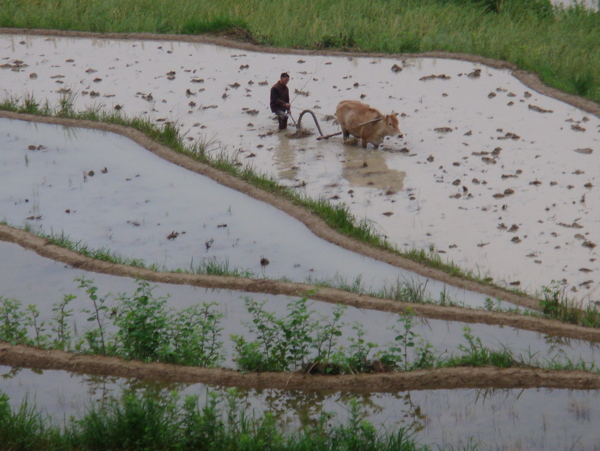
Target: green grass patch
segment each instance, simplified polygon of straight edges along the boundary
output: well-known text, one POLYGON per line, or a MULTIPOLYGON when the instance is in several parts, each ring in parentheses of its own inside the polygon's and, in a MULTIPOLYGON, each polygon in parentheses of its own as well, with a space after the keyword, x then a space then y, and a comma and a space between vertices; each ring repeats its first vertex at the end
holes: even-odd
POLYGON ((567 296, 565 292, 565 287, 561 287, 558 283, 554 282, 548 287, 543 287, 542 294, 543 298, 540 302, 541 311, 545 317, 558 320, 569 323, 586 327, 600 328, 600 311, 596 303, 583 306, 583 302, 574 301, 567 296))
POLYGON ((409 428, 398 428, 394 430, 377 429, 367 418, 367 410, 355 399, 351 399, 348 408, 349 414, 346 423, 335 424, 332 420, 333 414, 322 412, 315 420, 296 431, 289 431, 270 411, 258 416, 245 407, 242 395, 230 388, 225 394, 210 392, 202 404, 197 396, 188 396, 182 399, 178 392, 158 393, 133 390, 125 393, 119 398, 107 397, 101 404, 89 402, 82 417, 69 419, 63 427, 56 426, 58 419, 42 414, 25 401, 16 409, 11 409, 9 397, 0 391, 0 437, 3 449, 86 450, 186 450, 210 449, 258 451, 269 450, 336 450, 345 451, 364 450, 415 451, 432 449, 417 444, 409 428))
MULTIPOLYGON (((520 356, 505 348, 495 350, 487 347, 465 327, 463 335, 468 345, 459 345, 456 353, 440 353, 414 330, 417 321, 412 312, 398 316, 396 324, 390 328, 394 339, 387 343, 369 342, 363 324, 344 322, 345 306, 335 305, 331 315, 323 315, 310 306, 306 297, 288 303, 285 315, 278 315, 265 309, 267 301, 257 301, 249 297, 244 300, 249 319, 240 324, 246 329, 229 337, 233 346, 232 359, 238 370, 253 372, 281 372, 300 371, 313 374, 349 374, 410 371, 422 369, 464 366, 492 366, 501 368, 522 367, 598 370, 594 362, 573 362, 566 358, 543 361, 534 356, 520 356)), ((77 326, 72 319, 74 315, 73 302, 78 296, 72 294, 64 295, 62 300, 52 305, 52 319, 42 319, 36 305, 25 306, 18 300, 0 297, 0 340, 12 343, 93 355, 106 355, 147 362, 162 362, 193 366, 217 367, 223 363, 225 354, 221 322, 223 314, 218 312, 214 303, 201 303, 179 311, 167 306, 168 297, 156 296, 152 285, 140 279, 134 293, 101 294, 91 279, 76 278, 79 288, 85 292, 87 299, 80 309, 86 320, 87 327, 77 326)))

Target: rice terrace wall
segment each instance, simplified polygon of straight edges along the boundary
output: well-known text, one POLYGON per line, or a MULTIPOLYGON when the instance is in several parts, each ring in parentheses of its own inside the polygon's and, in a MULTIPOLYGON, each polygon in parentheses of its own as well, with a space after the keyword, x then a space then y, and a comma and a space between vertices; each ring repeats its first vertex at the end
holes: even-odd
POLYGON ((442 447, 496 449, 595 449, 598 445, 598 312, 597 247, 600 105, 544 85, 537 77, 503 61, 451 53, 393 54, 292 50, 206 35, 103 34, 44 30, 0 29, 2 108, 0 112, 0 287, 2 391, 15 409, 27 398, 56 417, 82 417, 89 399, 99 404, 136 392, 162 399, 171 391, 210 402, 212 392, 225 399, 233 386, 240 406, 260 414, 270 411, 287 434, 311 426, 327 411, 350 423, 358 414, 381 430, 407 429, 418 444, 442 447), (379 148, 343 144, 338 136, 322 141, 310 120, 280 133, 268 106, 269 88, 283 71, 291 73, 292 118, 307 108, 315 113, 325 134, 339 131, 333 113, 341 99, 361 100, 386 113, 397 112, 404 138, 388 138, 379 148))

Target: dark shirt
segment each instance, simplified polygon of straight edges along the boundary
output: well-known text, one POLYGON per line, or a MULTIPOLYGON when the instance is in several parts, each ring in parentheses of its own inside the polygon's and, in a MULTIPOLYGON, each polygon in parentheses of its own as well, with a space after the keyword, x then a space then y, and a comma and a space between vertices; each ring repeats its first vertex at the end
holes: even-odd
POLYGON ((277 110, 287 110, 285 104, 290 103, 289 96, 289 91, 288 87, 278 82, 272 86, 270 96, 270 107, 273 112, 277 110))

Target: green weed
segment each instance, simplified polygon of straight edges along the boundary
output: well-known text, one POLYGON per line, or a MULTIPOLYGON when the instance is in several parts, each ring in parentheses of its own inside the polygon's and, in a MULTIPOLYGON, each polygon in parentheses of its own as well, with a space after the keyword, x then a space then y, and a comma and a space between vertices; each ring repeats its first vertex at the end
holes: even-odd
POLYGON ((77 297, 73 295, 64 295, 61 302, 53 304, 52 311, 53 312, 51 329, 53 333, 53 338, 52 345, 54 349, 69 350, 72 342, 72 334, 71 329, 68 323, 68 318, 73 316, 73 309, 69 309, 69 304, 77 297))
MULTIPOLYGON (((574 362, 565 359, 540 362, 534 357, 514 356, 509 349, 491 350, 465 326, 463 334, 468 344, 457 347, 461 354, 445 358, 437 353, 434 347, 414 331, 415 318, 412 312, 398 316, 397 324, 393 327, 394 341, 381 346, 367 340, 363 325, 357 322, 350 327, 352 331, 345 336, 346 346, 340 343, 343 334, 345 306, 335 306, 331 315, 321 315, 308 307, 306 297, 288 304, 286 315, 279 316, 265 309, 266 301, 260 302, 246 297, 245 304, 252 319, 246 323, 248 334, 230 336, 234 346, 233 360, 241 371, 301 371, 324 374, 348 374, 413 370, 438 367, 473 366, 517 367, 526 365, 543 368, 557 368, 599 371, 594 363, 574 362)), ((51 322, 41 321, 36 307, 31 305, 24 309, 20 301, 0 298, 0 341, 83 353, 112 355, 149 362, 159 361, 176 364, 215 367, 224 361, 221 320, 223 315, 214 310, 216 304, 201 303, 177 312, 167 306, 167 298, 154 296, 154 287, 141 279, 134 294, 100 295, 92 280, 78 277, 79 288, 84 290, 92 306, 81 308, 90 326, 80 333, 70 320, 74 311, 71 305, 76 296, 69 294, 53 305, 51 322)))
POLYGON ((14 410, 11 407, 8 396, 0 391, 0 441, 3 449, 12 450, 47 449, 53 443, 60 443, 60 432, 55 428, 49 427, 48 422, 26 399, 22 402, 19 408, 14 410))
POLYGON ((182 450, 213 449, 257 451, 266 450, 307 450, 324 451, 333 449, 347 451, 357 450, 410 451, 431 449, 417 445, 408 429, 400 428, 393 431, 378 430, 367 419, 366 409, 355 399, 349 400, 349 418, 344 424, 332 424, 332 414, 321 413, 313 426, 304 426, 301 430, 284 432, 286 426, 278 424, 276 417, 269 411, 258 417, 240 403, 240 396, 236 389, 229 389, 225 394, 209 393, 206 402, 200 403, 198 396, 187 396, 182 401, 177 391, 158 396, 154 393, 138 392, 125 393, 120 399, 109 398, 102 403, 90 403, 81 419, 72 418, 61 429, 51 417, 43 417, 26 401, 13 411, 6 395, 0 392, 0 441, 6 449, 150 450, 175 449, 182 450))
POLYGON ((12 344, 19 344, 26 343, 27 331, 27 327, 23 322, 24 312, 21 311, 22 303, 17 300, 0 297, 0 320, 3 327, 0 327, 0 340, 6 341, 12 344))
POLYGON ((315 325, 310 319, 314 312, 308 312, 305 298, 288 304, 288 314, 282 318, 277 318, 274 313, 267 312, 264 308, 266 301, 258 302, 246 297, 245 302, 247 310, 252 316, 252 322, 247 324, 250 333, 256 335, 257 339, 250 343, 243 336, 237 335, 230 336, 235 346, 236 355, 234 359, 242 370, 249 371, 286 371, 298 369, 306 365, 313 341, 312 333, 315 329, 315 325))
POLYGON ((589 304, 584 306, 582 302, 578 302, 568 298, 565 291, 565 287, 554 281, 549 286, 543 287, 542 292, 543 299, 539 302, 543 315, 547 317, 569 323, 587 327, 600 328, 600 311, 596 304, 589 304))
POLYGON ((505 368, 516 367, 525 365, 522 361, 518 361, 509 349, 504 348, 500 350, 492 350, 482 345, 481 339, 477 338, 473 336, 469 327, 463 327, 464 337, 466 339, 468 346, 463 345, 459 345, 459 349, 463 353, 458 356, 451 356, 444 361, 439 362, 437 366, 449 367, 460 366, 471 366, 475 367, 486 366, 493 366, 501 368, 505 368))
POLYGON ((222 328, 220 324, 223 315, 215 311, 213 303, 201 303, 177 312, 167 307, 167 298, 155 296, 153 292, 155 287, 140 279, 134 294, 100 295, 92 280, 82 277, 76 279, 80 289, 84 289, 92 308, 83 307, 80 311, 85 314, 89 326, 79 334, 71 320, 75 311, 70 305, 77 297, 69 293, 52 306, 52 319, 48 322, 39 320, 39 311, 31 304, 24 310, 20 301, 0 297, 0 339, 15 344, 33 345, 43 348, 94 354, 116 355, 128 359, 132 359, 211 367, 221 363, 224 357, 221 336, 222 328))

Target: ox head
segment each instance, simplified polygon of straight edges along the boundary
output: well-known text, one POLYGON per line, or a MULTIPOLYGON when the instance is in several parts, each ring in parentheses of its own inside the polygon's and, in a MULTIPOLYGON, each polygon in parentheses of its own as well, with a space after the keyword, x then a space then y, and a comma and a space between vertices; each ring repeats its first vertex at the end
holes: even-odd
POLYGON ((397 116, 399 114, 392 112, 392 114, 386 115, 384 119, 385 123, 385 136, 394 136, 398 138, 404 137, 399 128, 399 122, 397 116))

